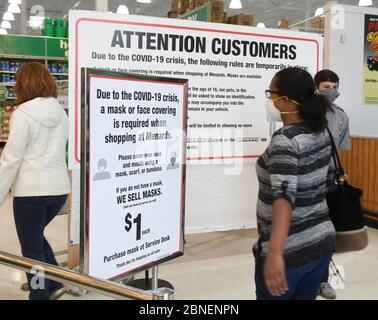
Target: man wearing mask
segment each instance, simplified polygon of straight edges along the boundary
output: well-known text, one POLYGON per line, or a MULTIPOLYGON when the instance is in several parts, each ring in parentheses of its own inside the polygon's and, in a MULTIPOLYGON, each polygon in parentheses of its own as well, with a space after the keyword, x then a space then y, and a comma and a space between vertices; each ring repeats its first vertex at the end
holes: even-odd
MULTIPOLYGON (((349 119, 346 113, 338 106, 333 102, 339 97, 340 93, 338 92, 339 84, 339 78, 336 73, 330 70, 325 69, 318 72, 314 77, 317 93, 327 97, 332 104, 331 108, 327 111, 326 116, 328 123, 328 127, 331 132, 338 150, 350 150, 349 122, 349 119)), ((322 280, 319 290, 321 296, 326 299, 336 299, 336 292, 331 286, 328 281, 329 275, 329 268, 328 268, 322 280)))
POLYGON ((328 126, 332 134, 336 144, 338 150, 350 150, 349 123, 349 119, 346 113, 338 106, 333 102, 341 95, 338 91, 339 85, 339 78, 336 73, 330 70, 325 69, 320 71, 316 74, 314 78, 318 94, 321 94, 329 99, 332 104, 331 109, 327 112, 326 116, 328 121, 328 126))

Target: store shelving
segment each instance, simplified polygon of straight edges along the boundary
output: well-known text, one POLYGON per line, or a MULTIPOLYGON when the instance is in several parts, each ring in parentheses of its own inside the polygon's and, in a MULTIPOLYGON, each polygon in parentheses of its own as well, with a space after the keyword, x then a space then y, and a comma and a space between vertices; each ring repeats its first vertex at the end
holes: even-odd
POLYGON ((39 62, 44 64, 49 70, 51 74, 56 80, 58 88, 58 95, 63 96, 60 100, 67 100, 67 90, 63 90, 68 85, 68 60, 67 56, 68 44, 68 38, 38 37, 30 36, 0 35, 0 85, 5 86, 8 90, 8 96, 6 101, 0 103, 0 109, 2 109, 3 119, 0 119, 0 127, 2 130, 0 137, 0 150, 7 141, 6 133, 8 132, 7 121, 11 114, 10 109, 14 111, 15 105, 15 96, 14 92, 15 80, 15 76, 18 69, 22 64, 29 62, 39 62), (5 125, 3 121, 5 115, 5 125))

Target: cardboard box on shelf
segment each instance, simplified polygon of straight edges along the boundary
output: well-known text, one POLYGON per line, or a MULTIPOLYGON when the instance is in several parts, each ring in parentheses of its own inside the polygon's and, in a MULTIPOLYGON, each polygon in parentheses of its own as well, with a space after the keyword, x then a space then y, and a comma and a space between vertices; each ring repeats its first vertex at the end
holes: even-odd
POLYGON ((254 20, 252 15, 247 15, 239 14, 241 15, 236 15, 234 19, 234 24, 240 25, 244 25, 253 26, 253 22, 254 20))
POLYGON ((178 15, 177 11, 169 11, 167 14, 168 18, 177 18, 178 16, 178 15))
POLYGON ((278 28, 283 29, 288 29, 291 24, 291 21, 286 19, 282 19, 278 21, 278 28))
POLYGON ((223 12, 221 13, 212 14, 211 16, 211 22, 223 23, 224 21, 224 13, 223 12))
POLYGON ((170 13, 171 11, 173 12, 177 12, 180 0, 171 0, 171 8, 170 13))
POLYGON ((180 15, 186 12, 185 11, 183 8, 183 5, 182 0, 177 0, 177 6, 176 8, 172 8, 171 6, 171 12, 177 12, 178 15, 180 15))
POLYGON ((313 29, 320 30, 324 30, 325 26, 325 22, 323 17, 320 17, 316 19, 311 21, 311 28, 313 29))
POLYGON ((197 0, 189 0, 189 2, 188 6, 185 10, 185 13, 192 11, 196 8, 196 6, 197 0))
POLYGON ((190 0, 189 9, 188 7, 189 11, 190 11, 196 8, 197 6, 197 0, 190 0))
POLYGON ((8 111, 5 111, 3 114, 3 124, 9 124, 10 118, 12 113, 8 111))
POLYGON ((197 7, 199 7, 211 1, 209 0, 198 0, 196 1, 197 3, 197 7))
POLYGON ((214 1, 211 1, 211 13, 214 14, 223 13, 224 11, 224 1, 222 0, 218 0, 214 1))
POLYGON ((182 14, 186 12, 190 7, 190 2, 192 1, 188 0, 179 0, 177 12, 180 14, 182 14))
POLYGON ((227 18, 227 23, 230 24, 235 24, 235 16, 231 16, 227 18))

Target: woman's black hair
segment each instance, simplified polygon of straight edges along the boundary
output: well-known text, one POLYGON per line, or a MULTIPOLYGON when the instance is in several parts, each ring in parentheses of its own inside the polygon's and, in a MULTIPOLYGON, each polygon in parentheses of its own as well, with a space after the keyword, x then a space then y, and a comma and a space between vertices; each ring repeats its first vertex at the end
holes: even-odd
POLYGON ((299 108, 299 113, 303 120, 305 125, 306 125, 310 128, 312 132, 316 132, 318 133, 324 131, 327 125, 326 112, 330 107, 330 103, 328 99, 321 95, 315 94, 315 84, 313 78, 306 70, 295 67, 291 67, 280 71, 276 74, 273 81, 281 96, 286 96, 290 99, 300 104, 299 108))
POLYGON ((326 69, 320 71, 315 75, 314 80, 317 88, 318 86, 319 88, 320 83, 324 82, 328 82, 339 83, 339 78, 336 73, 330 70, 326 69))

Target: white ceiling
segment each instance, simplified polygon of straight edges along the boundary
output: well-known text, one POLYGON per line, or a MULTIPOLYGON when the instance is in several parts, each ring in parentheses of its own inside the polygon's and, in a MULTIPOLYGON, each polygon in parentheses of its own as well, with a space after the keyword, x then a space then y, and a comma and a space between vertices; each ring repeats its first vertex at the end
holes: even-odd
MULTIPOLYGON (((228 8, 230 0, 225 0, 225 10, 229 16, 241 13, 254 15, 255 25, 259 22, 264 22, 266 26, 273 28, 277 26, 277 21, 283 18, 290 19, 293 23, 304 20, 307 17, 312 16, 317 8, 325 4, 327 1, 319 0, 241 0, 243 4, 243 9, 239 10, 233 10, 228 8)), ((75 4, 80 3, 75 9, 94 10, 95 6, 95 0, 23 0, 26 4, 28 18, 30 15, 30 9, 35 5, 40 5, 44 7, 46 16, 53 18, 63 18, 67 13, 75 4)), ((108 0, 110 10, 114 12, 120 4, 126 4, 131 14, 152 16, 165 17, 170 8, 170 4, 171 0, 152 0, 152 4, 143 4, 139 3, 135 0, 108 0)), ((12 29, 8 31, 11 34, 19 34, 21 29, 20 26, 20 14, 15 14, 16 20, 12 22, 12 29)), ((8 0, 0 0, 0 18, 2 18, 2 14, 7 7, 8 0)), ((345 4, 358 5, 358 0, 340 0, 339 3, 345 4)), ((40 34, 40 31, 27 27, 27 34, 40 34)), ((378 0, 373 0, 373 7, 378 7, 378 0)))

